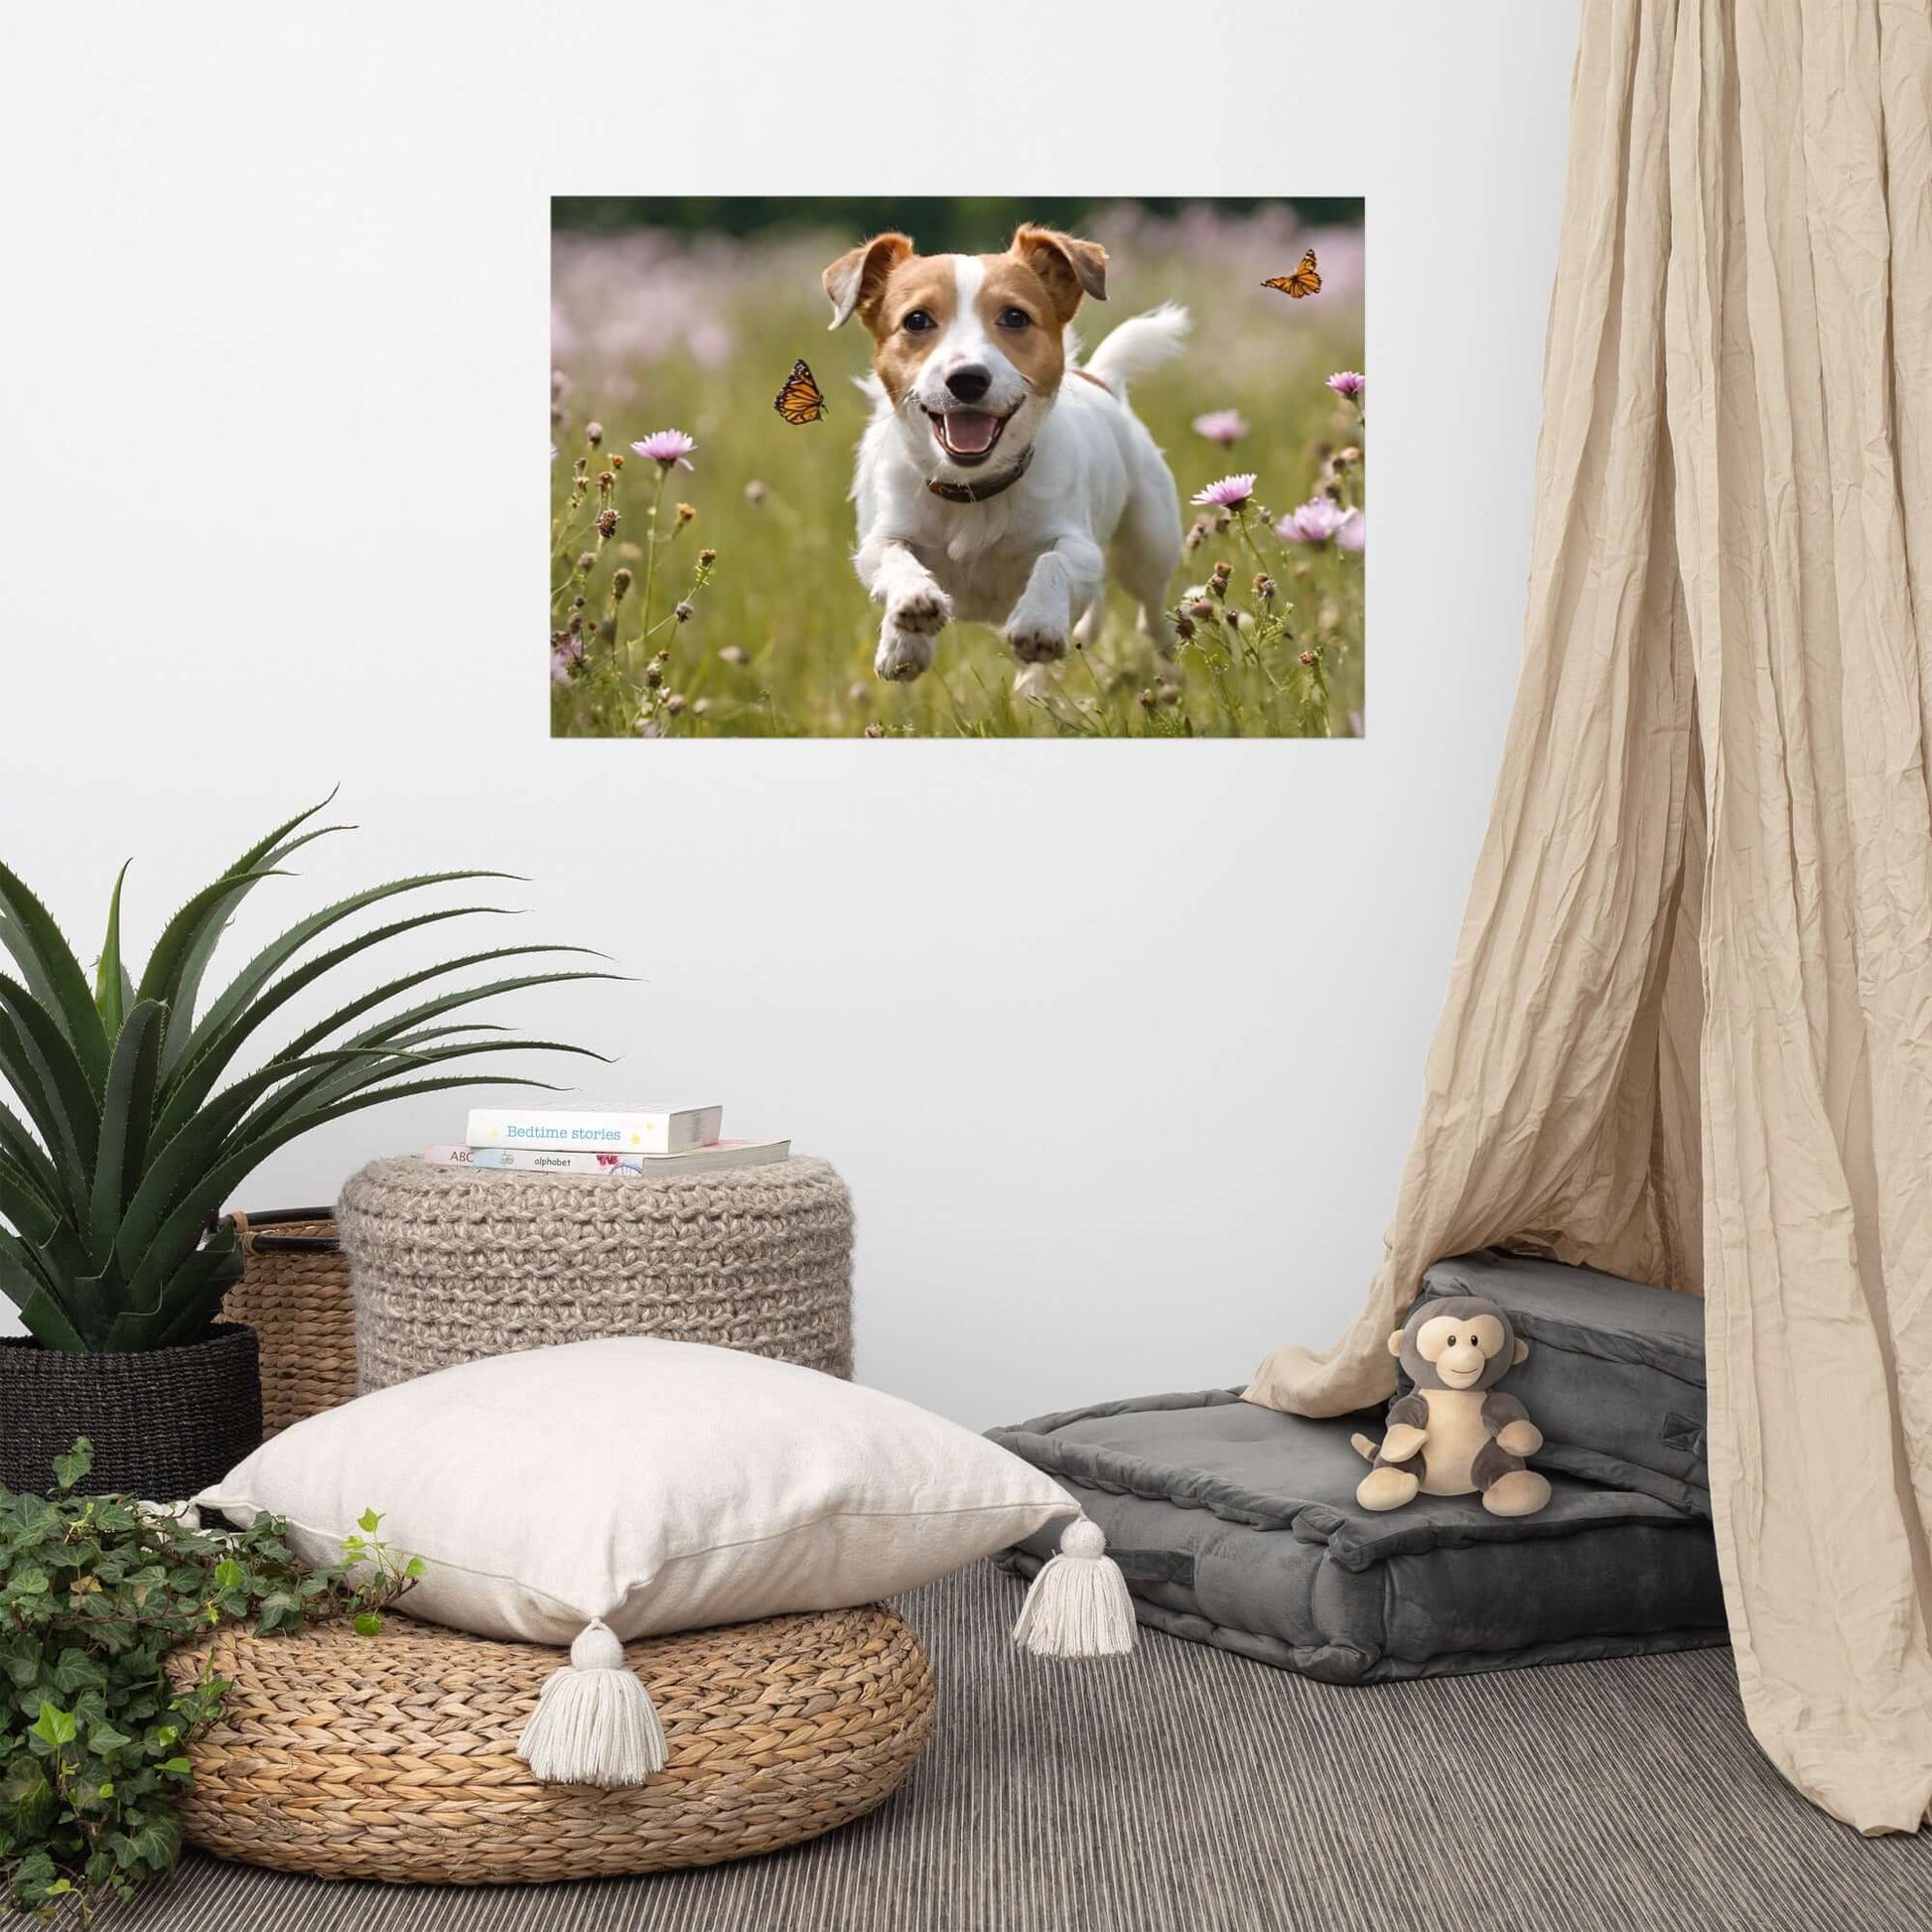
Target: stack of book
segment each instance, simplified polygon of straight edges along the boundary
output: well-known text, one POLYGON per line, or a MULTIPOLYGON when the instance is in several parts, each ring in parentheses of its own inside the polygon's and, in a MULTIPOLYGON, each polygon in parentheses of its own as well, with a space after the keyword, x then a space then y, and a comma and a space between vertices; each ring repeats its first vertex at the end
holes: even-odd
POLYGON ((744 1141, 722 1139, 723 1108, 717 1105, 664 1107, 588 1104, 573 1108, 478 1108, 470 1111, 465 1145, 433 1145, 423 1156, 431 1164, 516 1171, 622 1175, 665 1175, 767 1164, 788 1158, 788 1140, 744 1141))

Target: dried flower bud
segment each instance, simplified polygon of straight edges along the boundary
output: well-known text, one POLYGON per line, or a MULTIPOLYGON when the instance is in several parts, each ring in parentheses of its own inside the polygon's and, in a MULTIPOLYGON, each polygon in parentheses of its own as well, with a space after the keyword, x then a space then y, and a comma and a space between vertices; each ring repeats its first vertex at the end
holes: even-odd
POLYGON ((763 483, 755 478, 748 481, 744 486, 744 496, 747 503, 755 507, 760 505, 767 499, 767 489, 763 483))
POLYGON ((616 479, 612 471, 607 469, 600 472, 597 478, 597 484, 600 490, 608 493, 614 485, 616 479))
POLYGON ((655 739, 661 736, 660 728, 656 720, 647 716, 640 716, 635 727, 636 735, 645 739, 655 739))
POLYGON ((694 607, 687 601, 681 601, 674 607, 673 614, 679 624, 688 623, 694 615, 694 607))
POLYGON ((1274 579, 1265 573, 1259 573, 1253 580, 1252 588, 1255 595, 1265 603, 1272 603, 1277 593, 1277 586, 1274 579))
POLYGON ((1184 640, 1192 637, 1195 633, 1195 624, 1191 617, 1183 612, 1173 614, 1171 621, 1177 637, 1184 640))
POLYGON ((1331 460, 1332 467, 1338 470, 1353 467, 1361 462, 1362 453, 1359 447, 1347 446, 1335 453, 1331 460))
POLYGON ((633 574, 628 567, 620 567, 613 573, 612 586, 614 597, 621 601, 627 593, 633 581, 633 574))
POLYGON ((1194 599, 1185 608, 1185 615, 1199 621, 1212 621, 1217 615, 1213 604, 1204 597, 1194 599))
POLYGON ((697 513, 695 507, 687 502, 679 501, 675 506, 676 517, 680 525, 692 521, 697 513))
POLYGON ((1305 667, 1313 667, 1316 661, 1315 655, 1312 650, 1305 650, 1300 653, 1299 660, 1305 667))
POLYGON ((654 690, 660 687, 663 680, 662 671, 658 663, 654 659, 646 667, 644 675, 647 687, 654 690))
POLYGON ((749 661, 747 652, 741 647, 736 645, 727 645, 718 652, 719 658, 725 663, 735 666, 742 666, 749 661))
POLYGON ((578 556, 576 568, 581 573, 587 573, 594 568, 597 560, 595 553, 587 551, 578 556))
POLYGON ((1157 702, 1156 695, 1152 688, 1143 688, 1137 694, 1136 702, 1145 710, 1151 710, 1157 702))
POLYGON ((666 693, 663 703, 665 712, 671 716, 680 715, 686 707, 686 701, 680 693, 666 693))
POLYGON ((694 701, 691 708, 694 716, 702 717, 708 715, 710 707, 708 698, 700 697, 694 701))
POLYGON ((621 471, 624 465, 625 458, 620 453, 615 453, 608 459, 614 471, 621 471))
POLYGON ((607 507, 600 511, 597 519, 596 526, 601 536, 608 539, 616 532, 619 522, 619 513, 615 508, 607 507))
POLYGON ((571 607, 573 611, 580 611, 584 609, 586 605, 586 600, 582 595, 578 595, 573 599, 571 607))
POLYGON ((593 450, 601 445, 604 435, 604 429, 601 423, 594 421, 587 424, 585 432, 587 442, 593 450))
POLYGON ((698 556, 698 562, 701 567, 708 567, 715 561, 717 553, 713 548, 700 549, 698 556))
POLYGON ((885 733, 884 728, 877 720, 867 724, 862 734, 865 738, 872 739, 884 738, 885 733))
POLYGON ((859 707, 869 707, 872 701, 873 694, 869 685, 864 680, 855 680, 848 688, 848 701, 859 707))

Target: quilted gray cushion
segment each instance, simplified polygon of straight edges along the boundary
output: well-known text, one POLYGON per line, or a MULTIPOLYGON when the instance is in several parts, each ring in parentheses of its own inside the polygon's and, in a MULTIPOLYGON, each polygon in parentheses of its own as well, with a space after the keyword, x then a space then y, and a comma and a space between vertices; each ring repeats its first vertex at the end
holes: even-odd
MULTIPOLYGON (((1381 1426, 1377 1414, 1317 1421, 1283 1415, 1217 1390, 1150 1397, 1047 1416, 991 1437, 1062 1482, 1105 1533, 1146 1624, 1333 1682, 1357 1683, 1693 1647, 1726 1640, 1722 1595, 1710 1526, 1654 1497, 1552 1475, 1552 1503, 1534 1517, 1494 1518, 1472 1497, 1424 1497, 1393 1513, 1362 1512, 1353 1493, 1367 1466, 1348 1442, 1353 1429, 1381 1426)), ((1057 1524, 1007 1555, 1009 1566, 1031 1576, 1051 1551, 1057 1524)))
POLYGON ((1503 1386, 1523 1402, 1546 1441, 1531 1462, 1547 1474, 1560 1472, 1650 1495, 1708 1518, 1711 1506, 1705 1440, 1706 1404, 1703 1302, 1697 1297, 1636 1284, 1587 1268, 1484 1250, 1442 1261, 1427 1272, 1423 1296, 1481 1295, 1502 1307, 1531 1350, 1527 1360, 1510 1372, 1503 1386))

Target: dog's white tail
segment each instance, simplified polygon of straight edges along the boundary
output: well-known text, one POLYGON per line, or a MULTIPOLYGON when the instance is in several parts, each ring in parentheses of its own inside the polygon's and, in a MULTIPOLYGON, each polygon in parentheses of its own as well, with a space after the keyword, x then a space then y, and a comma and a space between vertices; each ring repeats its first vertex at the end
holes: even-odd
POLYGON ((1172 302, 1123 322, 1102 341, 1085 365, 1089 373, 1123 396, 1133 379, 1174 358, 1180 353, 1192 324, 1186 309, 1172 302))

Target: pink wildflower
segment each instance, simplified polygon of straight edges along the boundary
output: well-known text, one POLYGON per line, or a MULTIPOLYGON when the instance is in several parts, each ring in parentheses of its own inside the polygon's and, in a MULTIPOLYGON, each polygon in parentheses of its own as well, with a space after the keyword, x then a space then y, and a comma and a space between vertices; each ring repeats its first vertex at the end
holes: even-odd
POLYGON ((696 446, 694 439, 679 429, 666 429, 653 432, 641 440, 632 443, 631 448, 638 456, 657 462, 666 470, 677 464, 691 471, 694 467, 687 459, 696 446))
POLYGON ((1227 476, 1211 483, 1194 495, 1191 500, 1193 504, 1229 508, 1245 503, 1253 493, 1256 478, 1254 473, 1227 476))
POLYGON ((1250 433, 1250 426, 1235 409, 1225 409, 1208 413, 1193 419, 1192 426, 1195 433, 1212 442, 1227 448, 1250 433))
POLYGON ((1310 544, 1325 543, 1335 536, 1343 520, 1343 512, 1332 499, 1324 495, 1317 495, 1285 516, 1274 525, 1275 533, 1289 541, 1310 544))

